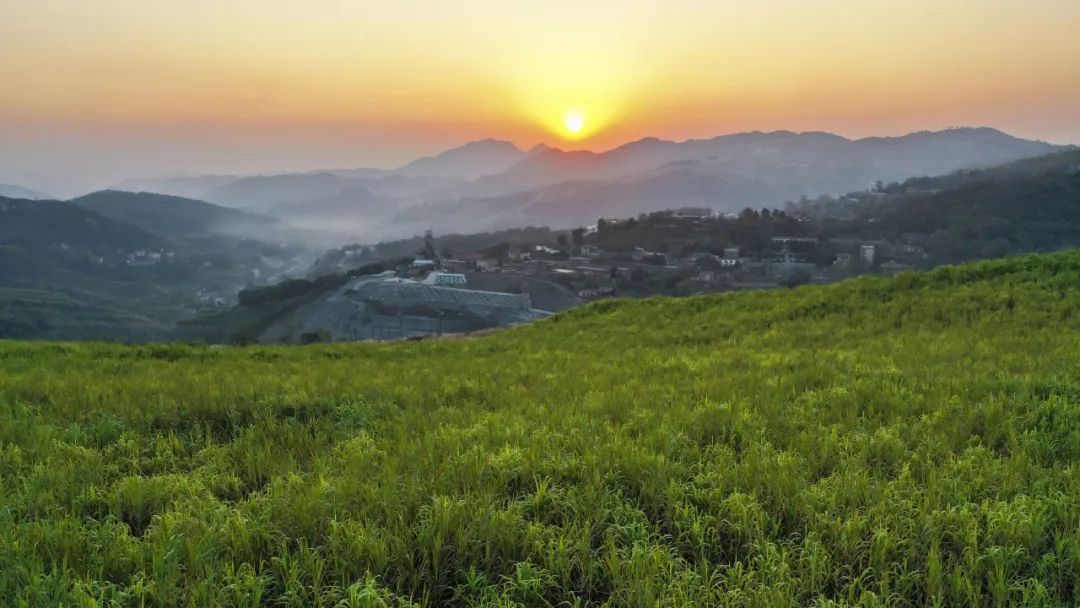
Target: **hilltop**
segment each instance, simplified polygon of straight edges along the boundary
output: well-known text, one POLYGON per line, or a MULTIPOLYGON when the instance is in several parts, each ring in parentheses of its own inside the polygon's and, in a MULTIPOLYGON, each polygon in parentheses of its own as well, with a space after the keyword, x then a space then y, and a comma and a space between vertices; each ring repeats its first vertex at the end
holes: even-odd
POLYGON ((97 191, 67 202, 94 211, 118 221, 123 221, 168 238, 193 238, 204 239, 214 235, 273 236, 278 222, 271 218, 188 198, 144 192, 129 192, 114 190, 97 191))
POLYGON ((706 605, 1077 605, 1076 556, 1080 550, 1080 405, 1074 379, 1080 375, 1080 252, 1070 251, 779 291, 599 302, 526 326, 475 338, 396 343, 232 348, 0 342, 0 603, 38 605, 126 602, 189 605, 706 605))

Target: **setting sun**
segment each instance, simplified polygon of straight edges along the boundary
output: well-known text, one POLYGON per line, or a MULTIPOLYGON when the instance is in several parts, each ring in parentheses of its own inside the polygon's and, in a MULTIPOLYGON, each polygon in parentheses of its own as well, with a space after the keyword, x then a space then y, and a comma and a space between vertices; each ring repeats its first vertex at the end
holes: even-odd
POLYGON ((585 118, 582 112, 577 110, 571 110, 564 116, 564 126, 569 133, 574 134, 579 134, 585 126, 585 118))

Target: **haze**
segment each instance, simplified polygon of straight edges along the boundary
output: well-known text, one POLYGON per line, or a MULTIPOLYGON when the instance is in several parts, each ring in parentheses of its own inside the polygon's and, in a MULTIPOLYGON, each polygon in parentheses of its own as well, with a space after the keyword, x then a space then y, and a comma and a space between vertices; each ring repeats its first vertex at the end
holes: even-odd
POLYGON ((602 149, 645 136, 680 139, 759 129, 825 130, 851 137, 966 125, 990 125, 1020 136, 1065 143, 1080 140, 1080 8, 1076 0, 860 2, 822 1, 705 2, 547 1, 527 4, 479 0, 448 2, 393 2, 194 0, 182 3, 111 0, 93 2, 0 0, 0 179, 68 196, 136 176, 208 173, 241 173, 361 166, 389 167, 470 140, 493 136, 526 147, 540 142, 571 148, 602 149), (582 111, 587 119, 579 134, 566 133, 562 126, 568 111, 582 111))

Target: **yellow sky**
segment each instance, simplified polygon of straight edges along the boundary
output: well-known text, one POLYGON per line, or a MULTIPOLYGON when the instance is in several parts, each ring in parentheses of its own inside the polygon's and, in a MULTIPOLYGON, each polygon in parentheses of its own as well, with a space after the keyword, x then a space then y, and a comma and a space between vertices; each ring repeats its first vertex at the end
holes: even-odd
POLYGON ((596 149, 645 136, 685 138, 756 129, 828 130, 851 136, 896 133, 955 125, 992 125, 1020 135, 1059 141, 1080 141, 1080 5, 1077 0, 877 0, 639 1, 633 0, 455 1, 235 0, 0 0, 0 129, 24 135, 34 129, 70 130, 115 138, 205 134, 220 139, 318 145, 323 133, 328 146, 345 149, 347 137, 356 145, 350 160, 383 165, 471 138, 492 136, 530 145, 539 141, 596 149), (584 115, 586 124, 573 143, 562 124, 571 110, 584 115))

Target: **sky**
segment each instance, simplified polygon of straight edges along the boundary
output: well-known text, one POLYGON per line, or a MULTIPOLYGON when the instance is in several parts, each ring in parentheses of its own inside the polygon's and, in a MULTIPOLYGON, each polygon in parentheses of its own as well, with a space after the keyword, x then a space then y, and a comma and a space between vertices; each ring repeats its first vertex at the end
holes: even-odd
POLYGON ((243 173, 370 166, 389 167, 472 140, 494 136, 527 148, 540 142, 565 148, 601 150, 647 136, 681 140, 752 130, 830 131, 850 137, 889 135, 954 126, 993 126, 1015 135, 1062 143, 1080 143, 1080 3, 1076 0, 859 0, 665 0, 527 0, 381 1, 309 0, 0 0, 0 180, 61 191, 100 187, 127 177, 209 173, 243 173))

